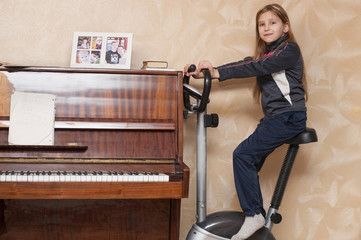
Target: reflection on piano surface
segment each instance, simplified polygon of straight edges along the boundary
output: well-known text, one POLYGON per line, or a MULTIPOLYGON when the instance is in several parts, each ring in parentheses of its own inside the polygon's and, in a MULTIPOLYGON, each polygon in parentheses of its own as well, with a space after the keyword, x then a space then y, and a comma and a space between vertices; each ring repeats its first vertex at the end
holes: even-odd
MULTIPOLYGON (((114 199, 117 207, 121 200, 121 210, 125 214, 116 214, 118 226, 107 229, 115 239, 142 239, 142 233, 150 239, 179 239, 180 199, 188 196, 189 168, 183 163, 182 134, 182 79, 181 72, 165 72, 54 68, 39 68, 31 67, 15 69, 0 68, 1 103, 0 108, 0 200, 0 211, 0 222, 4 238, 20 237, 21 233, 13 227, 18 211, 33 211, 45 218, 55 218, 52 214, 37 206, 38 201, 44 201, 46 206, 52 204, 52 200, 35 200, 39 199, 80 199, 76 201, 90 201, 84 199, 114 199), (54 142, 54 146, 8 145, 9 116, 10 96, 13 90, 25 92, 47 93, 56 95, 56 108, 54 142), (144 222, 153 222, 157 219, 167 224, 162 224, 145 226, 144 222), (129 219, 134 216, 140 218, 129 227, 129 219)), ((38 236, 52 235, 50 230, 40 226, 29 229, 25 222, 30 220, 24 218, 23 236, 31 237, 32 232, 38 236)), ((78 230, 73 233, 75 238, 89 238, 90 232, 97 229, 84 219, 73 224, 83 224, 84 231, 78 230)), ((68 202, 57 200, 56 207, 65 213, 69 207, 68 202)), ((70 235, 71 229, 68 224, 57 224, 54 231, 67 231, 70 235)), ((58 217, 57 222, 67 221, 58 217)), ((93 209, 94 214, 102 214, 93 209)), ((110 212, 107 208, 102 212, 110 212)), ((83 209, 86 214, 92 214, 83 209)), ((95 202, 100 206, 101 202, 95 202)))

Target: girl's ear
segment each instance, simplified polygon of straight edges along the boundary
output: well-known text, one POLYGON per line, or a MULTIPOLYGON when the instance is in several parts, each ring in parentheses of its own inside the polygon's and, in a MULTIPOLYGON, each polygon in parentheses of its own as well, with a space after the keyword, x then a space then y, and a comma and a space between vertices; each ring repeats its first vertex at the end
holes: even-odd
POLYGON ((285 23, 284 26, 283 32, 286 33, 289 31, 289 23, 285 23))

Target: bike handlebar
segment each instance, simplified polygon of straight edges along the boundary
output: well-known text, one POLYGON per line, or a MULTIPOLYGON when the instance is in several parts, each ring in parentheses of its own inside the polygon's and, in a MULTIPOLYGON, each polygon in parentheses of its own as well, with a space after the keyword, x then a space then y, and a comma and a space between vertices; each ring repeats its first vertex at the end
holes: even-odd
MULTIPOLYGON (((202 94, 197 90, 189 85, 190 77, 185 75, 184 74, 183 81, 183 93, 184 107, 188 110, 194 112, 204 112, 209 101, 209 97, 211 89, 211 75, 209 70, 207 69, 202 69, 202 72, 204 76, 204 82, 202 94), (190 103, 190 96, 191 96, 198 100, 196 104, 192 105, 190 103)), ((195 64, 194 66, 193 64, 189 67, 188 72, 192 72, 196 70, 195 64)))

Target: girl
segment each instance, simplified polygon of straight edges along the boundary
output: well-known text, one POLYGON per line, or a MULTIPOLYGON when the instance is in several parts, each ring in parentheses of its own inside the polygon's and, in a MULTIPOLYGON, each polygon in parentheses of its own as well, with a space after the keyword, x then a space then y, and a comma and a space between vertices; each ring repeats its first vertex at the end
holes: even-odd
MULTIPOLYGON (((245 140, 239 144, 233 153, 233 163, 235 184, 240 204, 246 217, 243 225, 239 232, 233 236, 231 240, 242 240, 248 238, 265 224, 266 213, 263 207, 263 201, 259 183, 258 174, 266 158, 273 150, 300 133, 306 128, 305 83, 303 61, 301 52, 292 33, 289 19, 284 9, 279 4, 270 4, 259 10, 256 16, 256 46, 254 59, 247 59, 237 62, 231 63, 214 68, 209 61, 201 61, 195 72, 187 73, 195 78, 204 78, 201 69, 208 68, 213 78, 222 81, 232 78, 245 78, 256 76, 257 82, 254 91, 254 95, 257 100, 261 100, 262 108, 265 116, 260 121, 254 132, 245 140)), ((184 68, 186 73, 189 65, 184 68)))

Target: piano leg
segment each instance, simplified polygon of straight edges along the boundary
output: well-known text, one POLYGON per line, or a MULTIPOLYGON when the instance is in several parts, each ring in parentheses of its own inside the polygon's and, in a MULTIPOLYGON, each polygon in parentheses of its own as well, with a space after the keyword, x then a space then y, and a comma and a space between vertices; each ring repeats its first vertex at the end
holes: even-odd
POLYGON ((6 226, 4 213, 5 207, 4 200, 2 199, 0 199, 0 235, 7 232, 6 226))

